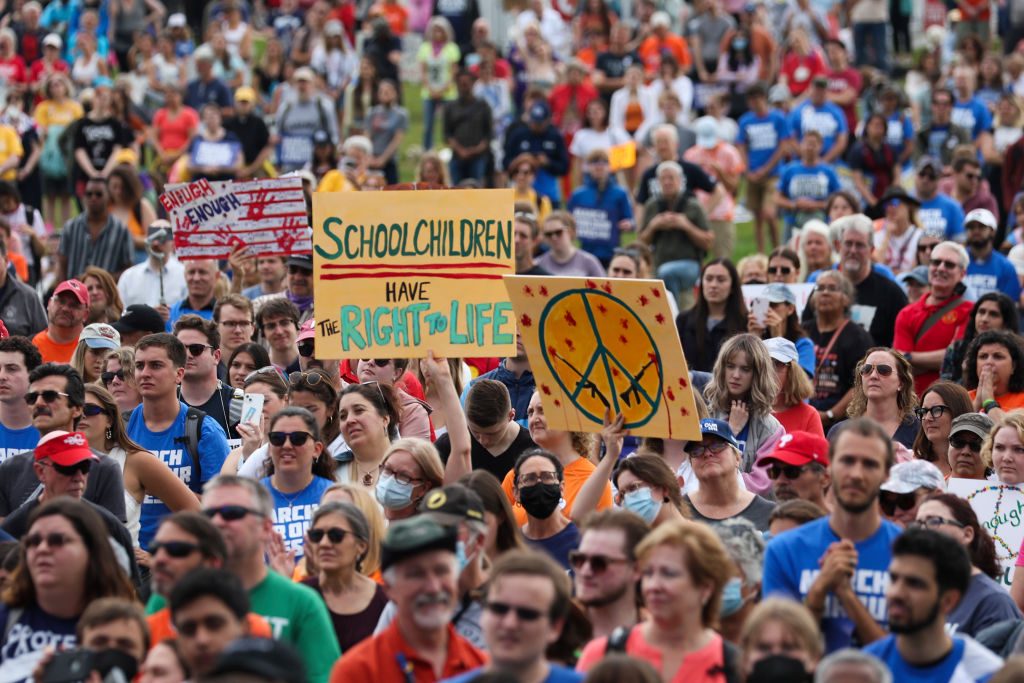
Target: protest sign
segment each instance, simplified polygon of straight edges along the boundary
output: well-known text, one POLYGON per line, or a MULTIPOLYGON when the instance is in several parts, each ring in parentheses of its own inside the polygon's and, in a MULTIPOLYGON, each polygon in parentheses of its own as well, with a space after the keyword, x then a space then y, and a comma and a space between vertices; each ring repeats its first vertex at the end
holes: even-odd
MULTIPOLYGON (((785 284, 793 293, 796 299, 796 313, 798 318, 800 318, 815 287, 814 283, 801 283, 797 284, 785 284)), ((761 298, 767 285, 761 285, 749 284, 747 285, 742 285, 742 292, 748 310, 751 310, 755 299, 761 298)))
POLYGON ((947 492, 954 494, 968 501, 976 514, 982 527, 986 529, 995 542, 996 557, 1003 571, 999 582, 1005 589, 1009 590, 1021 544, 1024 539, 1024 488, 992 481, 951 478, 948 483, 947 492))
POLYGON ((318 358, 405 358, 426 356, 428 350, 445 357, 510 356, 515 352, 515 319, 501 277, 514 272, 513 190, 494 190, 439 190, 314 194, 314 309, 317 325, 315 346, 318 358))
POLYGON ((687 368, 663 281, 596 278, 508 276, 505 281, 550 429, 593 432, 602 430, 605 411, 622 414, 633 435, 690 440, 700 438, 699 422, 687 368))
POLYGON ((227 259, 238 245, 247 245, 249 256, 284 256, 292 254, 309 254, 312 247, 301 180, 298 176, 240 182, 211 182, 200 180, 194 182, 168 185, 158 201, 170 215, 177 255, 181 259, 227 259))

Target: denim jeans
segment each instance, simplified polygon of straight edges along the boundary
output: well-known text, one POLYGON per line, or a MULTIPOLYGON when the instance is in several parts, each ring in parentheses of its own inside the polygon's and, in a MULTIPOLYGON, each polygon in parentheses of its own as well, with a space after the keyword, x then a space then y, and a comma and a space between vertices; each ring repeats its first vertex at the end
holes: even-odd
POLYGON ((855 65, 859 67, 867 65, 873 66, 885 73, 889 73, 887 35, 888 24, 881 22, 876 23, 855 23, 853 27, 855 48, 855 65))
POLYGON ((424 129, 423 148, 425 152, 431 150, 434 142, 434 129, 435 119, 440 117, 443 110, 444 101, 427 98, 423 102, 423 111, 424 129))
POLYGON ((462 181, 468 178, 474 179, 483 183, 487 168, 488 155, 485 153, 464 159, 457 158, 454 154, 449 162, 449 168, 452 186, 456 186, 462 181))
POLYGON ((666 289, 677 299, 680 292, 693 287, 697 282, 700 272, 700 262, 693 260, 677 260, 664 263, 658 267, 656 275, 665 282, 666 289))

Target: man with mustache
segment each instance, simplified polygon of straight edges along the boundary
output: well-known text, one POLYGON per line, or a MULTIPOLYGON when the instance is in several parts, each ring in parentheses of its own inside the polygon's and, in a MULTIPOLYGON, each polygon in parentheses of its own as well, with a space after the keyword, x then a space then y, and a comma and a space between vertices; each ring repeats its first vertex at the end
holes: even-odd
POLYGON ((864 651, 877 657, 887 665, 893 675, 893 681, 985 681, 1003 666, 1003 660, 970 638, 948 634, 946 620, 968 590, 972 568, 968 553, 958 541, 938 531, 927 529, 911 529, 896 539, 892 549, 892 560, 888 570, 889 585, 886 591, 888 622, 892 634, 865 646, 864 651))
POLYGON ((804 602, 819 621, 828 652, 873 641, 884 636, 886 623, 885 576, 891 557, 890 546, 902 529, 881 517, 877 501, 881 485, 885 482, 894 461, 894 449, 889 436, 879 424, 869 418, 860 417, 845 421, 835 430, 828 454, 834 506, 831 514, 802 526, 799 533, 783 533, 769 544, 764 558, 763 595, 777 594, 804 602))
POLYGON ((353 681, 372 681, 376 683, 430 683, 464 673, 485 664, 486 656, 457 633, 450 621, 457 607, 458 562, 456 557, 457 533, 455 527, 445 527, 421 515, 391 524, 384 540, 381 564, 386 592, 397 608, 396 618, 386 630, 364 641, 344 654, 331 671, 330 683, 349 683, 353 681))
POLYGON ((964 222, 967 234, 967 244, 970 260, 964 281, 975 296, 979 297, 990 292, 1002 292, 1015 302, 1020 300, 1021 288, 1020 281, 1013 265, 1006 256, 993 248, 998 228, 998 222, 996 217, 989 209, 979 208, 968 212, 964 222))
POLYGON ((39 350, 44 362, 63 363, 70 363, 81 333, 84 328, 90 309, 90 301, 88 291, 85 285, 77 279, 65 280, 58 285, 47 305, 47 328, 41 331, 32 338, 32 342, 39 350))
POLYGON ((825 495, 830 483, 828 451, 830 446, 826 439, 807 432, 795 431, 783 436, 774 451, 765 458, 765 462, 768 466, 768 475, 772 482, 772 491, 777 501, 782 502, 795 499, 801 499, 815 504, 824 510, 829 510, 825 495))

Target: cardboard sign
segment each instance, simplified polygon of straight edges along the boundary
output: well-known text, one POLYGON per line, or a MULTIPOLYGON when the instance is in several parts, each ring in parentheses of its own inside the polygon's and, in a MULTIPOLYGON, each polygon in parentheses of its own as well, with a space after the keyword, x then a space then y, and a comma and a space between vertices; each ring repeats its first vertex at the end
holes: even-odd
POLYGON ((237 182, 209 182, 205 180, 169 185, 158 200, 169 214, 174 233, 175 246, 179 259, 227 259, 238 244, 248 245, 248 254, 255 256, 283 256, 293 254, 310 254, 312 246, 301 179, 296 177, 237 182))
POLYGON ((315 346, 318 358, 396 358, 425 357, 428 350, 445 357, 512 356, 515 351, 515 318, 501 278, 514 272, 513 189, 494 190, 453 190, 314 194, 314 308, 317 325, 315 346))
POLYGON ((976 514, 982 527, 986 529, 995 542, 996 557, 1003 571, 999 583, 1008 591, 1010 587, 1019 551, 1024 538, 1024 488, 993 481, 951 478, 948 482, 947 492, 954 494, 968 501, 976 514))
MULTIPOLYGON (((813 283, 786 284, 796 299, 796 316, 800 318, 815 287, 813 283)), ((761 298, 767 285, 742 285, 742 292, 748 310, 752 310, 755 299, 761 298)))
POLYGON ((699 424, 688 371, 663 281, 596 278, 509 276, 504 278, 544 408, 549 428, 572 431, 601 432, 605 411, 624 414, 626 427, 635 435, 688 440, 700 439, 699 424))

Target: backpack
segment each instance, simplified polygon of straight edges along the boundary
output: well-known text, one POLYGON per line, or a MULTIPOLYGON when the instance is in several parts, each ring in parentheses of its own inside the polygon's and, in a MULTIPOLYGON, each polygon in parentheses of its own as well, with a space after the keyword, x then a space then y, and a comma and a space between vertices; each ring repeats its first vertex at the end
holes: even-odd
POLYGON ((67 177, 67 162, 61 144, 61 135, 67 126, 52 125, 47 132, 39 162, 39 166, 45 177, 53 179, 62 179, 67 177))
POLYGON ((192 461, 194 475, 193 480, 199 488, 201 488, 202 476, 202 468, 199 451, 199 445, 202 421, 207 416, 204 411, 189 406, 187 410, 184 436, 175 438, 175 443, 183 443, 192 461))

